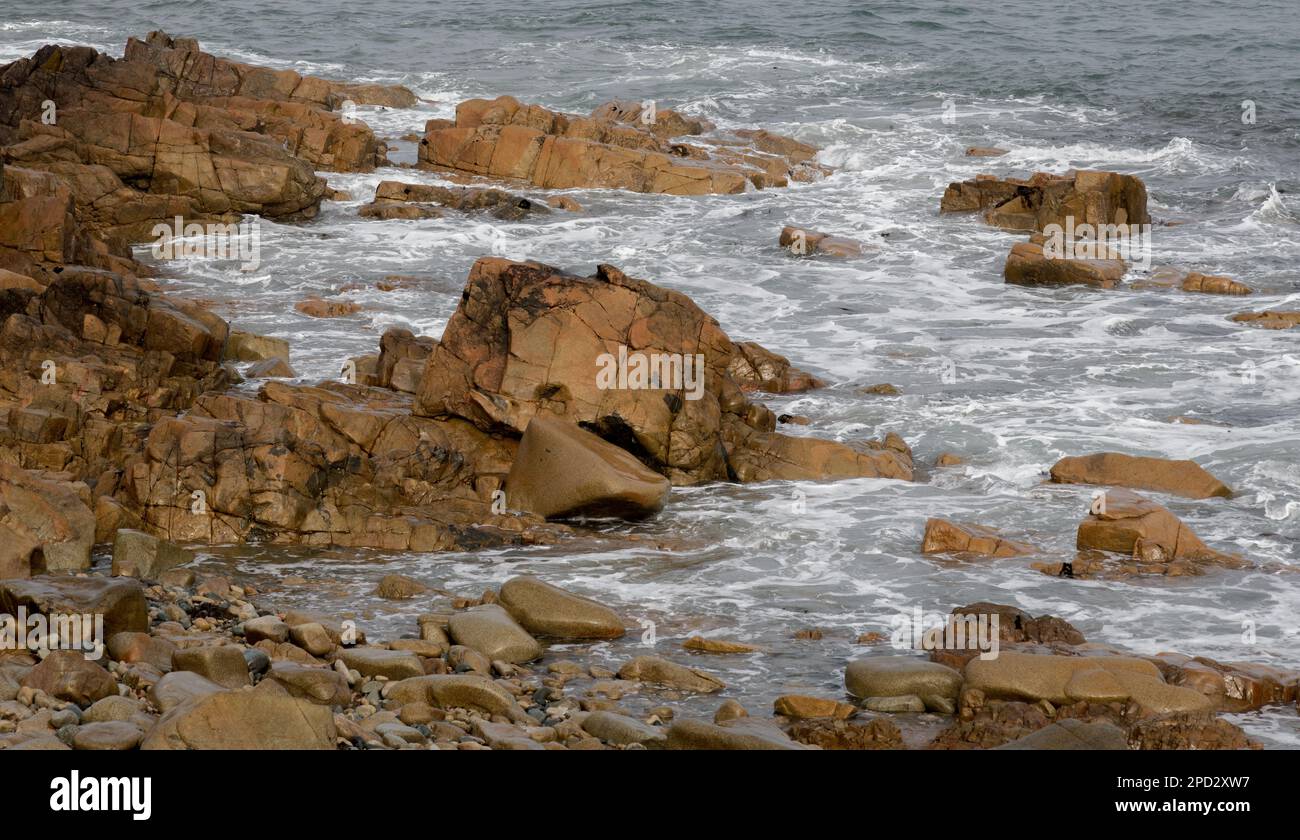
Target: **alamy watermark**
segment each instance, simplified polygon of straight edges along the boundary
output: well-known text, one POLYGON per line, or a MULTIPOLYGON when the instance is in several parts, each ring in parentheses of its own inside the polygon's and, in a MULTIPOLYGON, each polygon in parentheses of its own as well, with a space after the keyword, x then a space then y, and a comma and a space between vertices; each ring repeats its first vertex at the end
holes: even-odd
POLYGON ((979 658, 985 661, 998 658, 1000 647, 999 624, 1000 618, 997 613, 973 613, 946 615, 935 613, 926 616, 918 605, 910 613, 900 612, 891 619, 892 630, 890 638, 891 645, 896 649, 929 651, 944 650, 964 651, 980 650, 979 658))
POLYGON ((1054 222, 1043 227, 1044 240, 1043 251, 1045 259, 1085 260, 1122 259, 1144 270, 1150 268, 1152 259, 1151 224, 1076 223, 1073 216, 1066 216, 1064 226, 1054 222))
POLYGON ((181 216, 176 216, 172 222, 159 222, 152 228, 151 235, 154 239, 151 251, 154 258, 162 260, 185 259, 214 259, 239 261, 244 272, 256 270, 260 264, 260 247, 261 231, 260 220, 256 217, 249 217, 236 224, 190 222, 186 224, 181 216))
POLYGON ((25 606, 19 606, 14 614, 0 615, 0 650, 22 650, 43 654, 55 650, 65 650, 81 652, 87 660, 94 661, 104 656, 104 615, 100 613, 37 613, 29 614, 25 606))
POLYGON ((705 362, 703 354, 689 354, 630 351, 625 345, 619 345, 617 353, 603 353, 596 358, 596 385, 599 390, 663 390, 685 391, 685 399, 694 401, 703 398, 705 383, 705 362))

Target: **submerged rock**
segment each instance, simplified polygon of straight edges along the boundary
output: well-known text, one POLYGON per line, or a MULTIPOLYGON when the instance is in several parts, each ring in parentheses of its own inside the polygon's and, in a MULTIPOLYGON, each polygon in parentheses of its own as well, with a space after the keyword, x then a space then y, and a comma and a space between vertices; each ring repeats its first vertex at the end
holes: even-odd
POLYGON ((981 557, 1010 557, 1030 553, 1034 550, 1032 546, 1007 540, 988 527, 976 525, 964 525, 937 518, 931 518, 926 521, 921 550, 923 554, 948 553, 981 557))

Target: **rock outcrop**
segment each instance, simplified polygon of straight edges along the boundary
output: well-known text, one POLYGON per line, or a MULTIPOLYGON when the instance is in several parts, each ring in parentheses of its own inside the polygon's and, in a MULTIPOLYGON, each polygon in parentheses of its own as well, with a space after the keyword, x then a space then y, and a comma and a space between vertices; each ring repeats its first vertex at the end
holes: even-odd
POLYGON ((820 479, 863 476, 911 479, 911 452, 897 435, 856 448, 830 441, 776 434, 774 413, 744 396, 744 386, 759 384, 734 378, 731 372, 752 370, 752 354, 738 349, 714 321, 685 296, 630 277, 610 265, 599 266, 595 277, 576 277, 544 265, 483 257, 474 265, 460 303, 428 360, 417 396, 416 412, 429 417, 462 417, 483 430, 522 434, 532 417, 544 413, 566 418, 627 450, 677 485, 711 480, 820 479))
POLYGON ((419 146, 419 160, 424 166, 531 184, 544 189, 613 188, 640 192, 685 195, 742 192, 749 187, 785 186, 791 180, 811 180, 826 171, 813 162, 817 149, 789 138, 763 131, 741 132, 703 137, 713 127, 666 109, 657 109, 652 118, 643 119, 640 104, 610 103, 595 110, 587 117, 558 113, 505 96, 493 100, 471 99, 457 105, 455 121, 430 120, 419 146))
POLYGON ((1042 231, 1051 223, 1067 228, 1067 220, 1072 219, 1072 226, 1089 225, 1141 225, 1150 223, 1145 185, 1138 177, 1110 172, 1080 170, 1060 176, 1039 172, 1024 180, 981 175, 969 181, 950 183, 941 201, 940 213, 980 211, 989 224, 1009 230, 1029 232, 1042 231))

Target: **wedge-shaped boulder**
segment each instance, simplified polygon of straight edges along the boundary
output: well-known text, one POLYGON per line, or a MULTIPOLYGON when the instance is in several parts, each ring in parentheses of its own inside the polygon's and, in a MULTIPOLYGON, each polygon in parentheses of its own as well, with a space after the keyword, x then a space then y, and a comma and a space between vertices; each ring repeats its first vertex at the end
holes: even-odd
POLYGON ((506 503, 510 508, 535 513, 548 518, 582 515, 605 516, 639 519, 658 513, 667 501, 670 485, 665 477, 647 468, 628 452, 561 418, 540 414, 533 417, 525 431, 505 485, 506 503))
POLYGON ((1217 497, 1231 498, 1231 489, 1193 461, 1134 456, 1111 452, 1103 452, 1089 455, 1062 458, 1051 469, 1052 482, 1113 486, 1167 493, 1194 499, 1217 497))

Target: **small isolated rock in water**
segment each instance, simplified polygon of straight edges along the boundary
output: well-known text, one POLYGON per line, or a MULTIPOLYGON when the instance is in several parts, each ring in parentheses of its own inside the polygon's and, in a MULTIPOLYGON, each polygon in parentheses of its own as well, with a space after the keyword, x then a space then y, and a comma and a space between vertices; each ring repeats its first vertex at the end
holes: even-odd
POLYGON ((401 600, 410 599, 429 591, 428 586, 412 578, 396 574, 389 574, 382 577, 375 591, 376 596, 389 600, 401 600))
POLYGON ((723 702, 715 712, 713 719, 713 723, 720 724, 737 719, 749 717, 749 713, 742 704, 733 699, 728 699, 723 702))
POLYGON ((1065 483, 1114 486, 1168 493, 1194 499, 1205 499, 1215 497, 1232 498, 1231 489, 1193 461, 1134 456, 1111 452, 1103 452, 1089 455, 1062 458, 1051 469, 1051 480, 1056 483, 1065 483))
POLYGON ((797 256, 821 255, 831 257, 850 259, 863 257, 863 247, 861 243, 851 239, 829 235, 824 233, 792 226, 785 226, 779 235, 779 245, 797 256))
POLYGON ((612 610, 593 600, 570 593, 531 576, 520 576, 509 580, 500 588, 499 603, 527 631, 537 635, 568 639, 609 639, 621 637, 625 631, 623 620, 612 610))
POLYGON ((1005 155, 1009 153, 1009 150, 996 147, 983 147, 973 146, 966 148, 964 155, 970 157, 992 157, 1005 155))
POLYGON ((547 198, 548 205, 553 208, 577 213, 585 212, 583 206, 575 199, 569 196, 561 195, 547 198))
POLYGON ((1125 750, 1129 749, 1127 736, 1123 730, 1106 720, 1086 721, 1067 717, 1026 736, 994 748, 1000 750, 1125 750))
POLYGON ((740 654, 758 652, 759 648, 755 646, 729 640, 708 638, 695 635, 684 641, 682 645, 684 649, 708 653, 729 654, 740 654))
POLYGON ((927 519, 921 549, 923 554, 961 554, 980 557, 1011 557, 1029 553, 1034 550, 1032 546, 1004 539, 993 530, 984 526, 960 524, 937 518, 927 519))
POLYGON ((1207 275, 1197 272, 1192 272, 1183 279, 1181 287, 1184 291, 1225 295, 1243 296, 1251 294, 1252 290, 1246 285, 1227 276, 1207 275))
POLYGON ((1016 243, 1008 256, 1004 269, 1004 281, 1011 284, 1034 286, 1041 285, 1049 286, 1079 284, 1108 289, 1114 288, 1122 279, 1127 270, 1127 265, 1123 259, 1116 258, 1088 259, 1067 258, 1049 255, 1042 245, 1032 242, 1016 243))
POLYGON ((952 668, 912 656, 875 656, 848 662, 845 674, 845 685, 849 693, 857 698, 892 697, 911 695, 920 696, 928 709, 946 711, 956 699, 962 687, 962 675, 952 668))
POLYGON ((1187 526, 1166 508, 1133 492, 1122 489, 1112 489, 1104 492, 1094 501, 1091 512, 1079 525, 1076 544, 1080 550, 1092 549, 1141 557, 1138 550, 1144 548, 1150 553, 1158 547, 1163 558, 1172 564, 1181 561, 1240 567, 1245 562, 1209 549, 1187 526))
POLYGON ((903 392, 898 387, 888 383, 880 383, 858 389, 858 393, 866 395, 891 396, 899 396, 903 392))
POLYGON ((150 580, 158 580, 165 571, 191 562, 194 558, 193 552, 139 530, 121 529, 115 533, 113 544, 112 571, 113 576, 133 577, 150 580))
POLYGON ((340 300, 328 300, 317 297, 309 297, 295 304, 295 310, 309 316, 319 318, 330 318, 341 317, 353 314, 361 310, 361 305, 352 301, 340 300))
POLYGON ((1266 310, 1262 311, 1237 313, 1231 316, 1232 321, 1266 329, 1287 329, 1300 325, 1300 311, 1266 310))
POLYGON ((672 750, 805 750, 814 748, 792 740, 776 726, 749 718, 742 718, 723 724, 712 724, 697 720, 684 720, 675 722, 669 727, 666 748, 672 750))
POLYGON ((618 676, 622 679, 653 683, 684 690, 702 693, 713 693, 723 690, 726 686, 721 680, 702 671, 674 663, 656 656, 640 656, 626 663, 619 669, 618 676))
POLYGON ((936 467, 945 467, 961 465, 965 463, 965 459, 953 453, 941 453, 936 459, 935 463, 936 467))
POLYGON ((448 626, 451 637, 456 643, 471 648, 491 660, 499 660, 513 664, 531 661, 540 657, 543 652, 541 645, 500 606, 495 604, 488 604, 455 614, 450 618, 448 626))
POLYGON ((628 452, 579 427, 573 422, 545 414, 537 414, 525 430, 505 484, 506 504, 512 509, 529 511, 548 518, 581 515, 643 518, 662 510, 670 489, 669 481, 646 467, 628 452))

